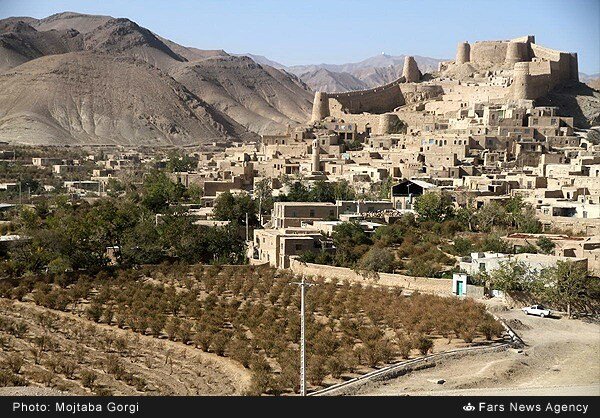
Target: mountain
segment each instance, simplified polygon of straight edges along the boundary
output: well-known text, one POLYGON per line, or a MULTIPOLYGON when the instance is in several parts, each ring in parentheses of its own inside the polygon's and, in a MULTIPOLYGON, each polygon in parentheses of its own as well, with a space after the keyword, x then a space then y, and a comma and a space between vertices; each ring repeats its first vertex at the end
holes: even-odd
MULTIPOLYGON (((394 56, 382 54, 355 63, 337 64, 318 64, 293 66, 285 68, 285 70, 298 76, 312 89, 316 91, 325 91, 336 92, 372 88, 393 81, 401 76, 404 63, 405 55, 394 56), (351 84, 349 75, 355 79, 351 84)), ((414 57, 422 73, 437 71, 438 63, 444 60, 419 56, 414 57)))
POLYGON ((279 133, 285 131, 288 125, 295 125, 308 119, 311 106, 312 93, 297 77, 269 66, 258 64, 248 57, 232 56, 221 50, 204 50, 183 46, 162 37, 128 19, 65 12, 42 19, 19 17, 0 20, 0 90, 11 94, 0 94, 0 139, 31 143, 96 143, 157 144, 204 143, 224 138, 243 139, 256 138, 257 133, 279 133), (17 97, 20 90, 25 97, 17 97))
POLYGON ((324 68, 318 68, 298 75, 301 80, 303 81, 314 91, 340 92, 345 91, 367 89, 368 85, 358 78, 347 72, 336 72, 330 71, 324 68))
POLYGON ((586 84, 592 88, 596 90, 600 90, 600 73, 591 74, 587 74, 579 72, 579 78, 581 82, 586 84))
POLYGON ((217 111, 191 93, 184 87, 155 67, 133 58, 92 52, 76 52, 72 53, 49 55, 33 60, 0 74, 0 139, 22 143, 60 145, 69 144, 115 144, 138 145, 190 144, 202 139, 206 141, 224 138, 235 131, 217 111))
POLYGON ((243 54, 232 54, 230 55, 239 56, 243 56, 251 58, 254 61, 259 64, 263 65, 267 65, 277 69, 281 69, 285 70, 287 67, 284 65, 275 61, 271 60, 264 56, 247 53, 243 54))
POLYGON ((580 72, 579 73, 579 77, 580 81, 585 83, 586 82, 592 80, 594 80, 600 78, 600 73, 588 74, 580 72))
POLYGON ((197 95, 217 109, 227 115, 250 131, 265 134, 281 131, 290 120, 304 120, 311 106, 312 95, 299 80, 272 67, 260 65, 248 57, 242 56, 219 56, 183 63, 170 71, 173 78, 189 88, 191 92, 197 95))

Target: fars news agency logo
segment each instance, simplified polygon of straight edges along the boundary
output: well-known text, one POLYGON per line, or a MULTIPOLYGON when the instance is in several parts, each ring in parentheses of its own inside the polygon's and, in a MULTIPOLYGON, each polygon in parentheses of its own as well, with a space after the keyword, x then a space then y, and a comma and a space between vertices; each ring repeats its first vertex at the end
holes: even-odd
POLYGON ((467 412, 470 412, 475 411, 476 408, 469 402, 468 404, 463 406, 462 409, 467 412))

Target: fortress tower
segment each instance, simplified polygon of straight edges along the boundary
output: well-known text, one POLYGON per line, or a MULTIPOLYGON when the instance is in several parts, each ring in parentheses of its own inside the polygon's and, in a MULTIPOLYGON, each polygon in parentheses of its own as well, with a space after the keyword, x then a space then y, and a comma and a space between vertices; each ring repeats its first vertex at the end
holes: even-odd
POLYGON ((312 143, 312 172, 317 172, 321 171, 320 168, 319 143, 318 139, 314 139, 312 143))
POLYGON ((398 115, 391 113, 385 113, 380 115, 379 116, 379 123, 377 133, 382 135, 387 134, 391 132, 395 124, 398 119, 398 115))
POLYGON ((528 61, 528 47, 527 43, 511 41, 507 44, 505 63, 510 64, 514 64, 519 62, 528 61))
POLYGON ((329 108, 329 99, 326 92, 316 92, 314 97, 312 113, 311 118, 311 122, 316 122, 322 120, 330 115, 329 108))
POLYGON ((418 66, 413 56, 406 56, 404 61, 404 65, 402 75, 407 83, 418 82, 420 78, 421 74, 418 68, 418 66))
POLYGON ((463 64, 469 62, 470 62, 470 45, 466 40, 465 42, 459 43, 457 49, 456 60, 456 64, 463 64))
POLYGON ((533 99, 533 90, 532 81, 529 69, 529 62, 518 62, 514 64, 513 77, 513 82, 511 87, 512 91, 512 95, 513 99, 533 99))

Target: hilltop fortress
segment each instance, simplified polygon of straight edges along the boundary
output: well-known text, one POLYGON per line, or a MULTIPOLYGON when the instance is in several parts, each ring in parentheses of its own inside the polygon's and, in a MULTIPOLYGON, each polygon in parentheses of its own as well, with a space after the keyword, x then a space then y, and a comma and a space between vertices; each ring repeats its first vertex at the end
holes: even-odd
POLYGON ((418 122, 421 118, 411 110, 431 116, 456 111, 471 104, 483 102, 501 104, 511 102, 535 100, 545 95, 558 85, 578 81, 578 69, 577 54, 554 50, 535 44, 535 36, 527 36, 505 41, 478 41, 472 45, 467 42, 459 42, 455 60, 440 63, 437 73, 424 75, 419 71, 416 61, 410 56, 405 58, 402 76, 389 84, 366 90, 337 93, 317 92, 314 97, 311 124, 329 117, 356 125, 359 132, 382 135, 394 132, 400 120, 418 122))

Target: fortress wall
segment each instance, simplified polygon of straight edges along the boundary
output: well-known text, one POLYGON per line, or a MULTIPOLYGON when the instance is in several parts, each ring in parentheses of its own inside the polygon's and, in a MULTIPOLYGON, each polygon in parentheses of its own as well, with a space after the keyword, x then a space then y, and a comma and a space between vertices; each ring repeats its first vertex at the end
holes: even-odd
POLYGON ((512 39, 510 40, 513 42, 531 43, 535 43, 535 36, 531 35, 527 35, 525 36, 520 37, 512 39))
POLYGON ((555 50, 538 45, 532 44, 531 46, 533 57, 543 59, 557 63, 555 67, 552 68, 553 72, 556 73, 556 79, 560 81, 569 80, 578 80, 578 71, 577 54, 568 53, 555 50))
POLYGON ((445 105, 449 102, 461 103, 459 102, 492 102, 500 100, 504 100, 507 94, 507 88, 500 86, 473 86, 462 84, 444 88, 445 92, 442 102, 435 102, 426 104, 426 109, 431 110, 437 107, 442 108, 447 108, 450 110, 456 110, 460 109, 460 106, 445 105))
POLYGON ((480 64, 489 63, 498 65, 502 65, 505 61, 508 42, 504 41, 478 41, 473 44, 471 48, 470 55, 471 61, 480 64))
POLYGON ((439 97, 444 94, 444 90, 442 86, 435 84, 417 84, 410 83, 406 84, 403 84, 400 86, 401 92, 404 98, 404 102, 408 104, 421 102, 439 97))
POLYGON ((332 93, 328 94, 330 101, 330 109, 336 108, 340 108, 342 112, 347 113, 357 114, 365 112, 379 114, 387 112, 399 106, 404 105, 404 98, 400 89, 401 81, 405 80, 402 78, 388 84, 371 89, 341 93, 332 93), (338 106, 331 102, 338 102, 338 106))

